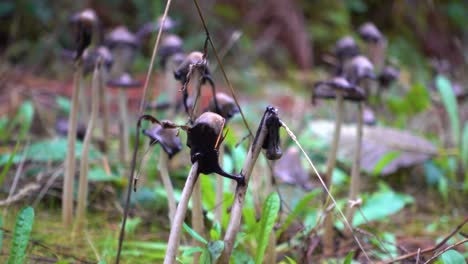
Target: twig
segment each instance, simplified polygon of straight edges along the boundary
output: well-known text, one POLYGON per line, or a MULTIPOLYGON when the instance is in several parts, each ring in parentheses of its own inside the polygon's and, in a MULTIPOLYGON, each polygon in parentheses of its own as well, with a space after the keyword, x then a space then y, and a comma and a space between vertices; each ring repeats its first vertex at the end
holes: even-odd
POLYGON ((19 190, 18 193, 5 200, 1 201, 0 202, 0 206, 6 206, 10 205, 10 204, 21 200, 32 193, 36 191, 40 188, 40 185, 36 183, 33 183, 26 185, 23 189, 19 190))
POLYGON ((155 44, 154 46, 152 55, 147 73, 143 90, 143 94, 142 98, 140 102, 140 106, 139 113, 143 113, 145 104, 147 91, 151 76, 155 59, 159 45, 162 33, 162 29, 164 26, 168 13, 172 0, 168 0, 166 4, 164 12, 161 20, 161 24, 159 28, 158 33, 155 44))
POLYGON ((359 247, 369 262, 372 263, 367 253, 361 243, 357 237, 354 233, 354 231, 351 225, 342 211, 338 206, 336 201, 331 193, 328 188, 323 179, 320 175, 318 171, 313 163, 310 159, 309 157, 298 141, 296 136, 294 134, 286 125, 282 120, 280 124, 284 127, 288 134, 291 138, 294 141, 306 158, 310 166, 311 166, 322 185, 324 189, 332 201, 339 213, 341 217, 342 217, 346 227, 350 230, 353 235, 353 237, 359 247))
POLYGON ((63 165, 61 165, 52 175, 40 192, 37 197, 33 204, 33 207, 36 207, 42 199, 47 192, 58 177, 64 170, 63 165))
POLYGON ((192 166, 188 176, 184 187, 182 193, 172 225, 170 233, 169 240, 167 245, 167 249, 164 261, 164 264, 171 264, 175 263, 177 253, 180 240, 180 236, 182 228, 183 223, 187 209, 189 200, 193 190, 195 184, 199 175, 198 172, 198 162, 195 162, 192 166))
POLYGON ((466 238, 462 240, 449 246, 437 253, 427 261, 423 264, 427 264, 431 263, 441 255, 446 252, 454 248, 467 242, 468 242, 468 238, 466 238))
MULTIPOLYGON (((18 167, 16 171, 14 179, 9 191, 9 193, 7 199, 8 201, 12 197, 14 192, 16 191, 16 187, 18 183, 20 177, 22 173, 23 169, 26 159, 29 142, 28 142, 24 148, 23 150, 24 154, 18 167)), ((5 217, 6 213, 7 206, 5 206, 3 214, 5 217)))
POLYGON ((461 223, 450 233, 441 241, 436 245, 435 246, 409 253, 398 257, 394 259, 380 262, 377 264, 389 264, 404 260, 415 256, 419 254, 421 255, 436 251, 436 250, 440 248, 453 236, 468 222, 468 217, 467 215, 462 223, 461 223), (417 252, 420 251, 419 253, 417 252))

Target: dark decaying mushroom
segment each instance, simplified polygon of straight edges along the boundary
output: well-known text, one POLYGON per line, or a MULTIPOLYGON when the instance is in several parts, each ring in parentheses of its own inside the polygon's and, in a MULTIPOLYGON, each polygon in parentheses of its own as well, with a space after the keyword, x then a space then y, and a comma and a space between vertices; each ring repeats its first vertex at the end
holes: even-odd
POLYGON ((378 77, 378 80, 380 87, 384 88, 388 88, 390 85, 392 83, 398 79, 399 77, 400 71, 396 68, 392 66, 385 66, 382 70, 378 77))
POLYGON ((366 94, 364 90, 357 86, 349 82, 346 78, 342 77, 335 77, 329 80, 317 82, 314 86, 312 98, 314 103, 316 98, 327 99, 336 99, 336 90, 340 90, 343 91, 343 99, 350 101, 361 101, 366 99, 366 94))
POLYGON ((353 37, 349 36, 345 36, 337 41, 335 45, 335 50, 334 50, 336 58, 342 63, 348 59, 349 59, 359 54, 359 48, 355 41, 353 37))
POLYGON ((97 26, 98 20, 94 10, 90 9, 86 9, 83 11, 75 14, 70 18, 70 22, 75 26, 76 30, 75 35, 76 47, 75 60, 80 59, 85 49, 91 44, 92 40, 93 32, 97 26))
POLYGON ((179 130, 176 128, 165 128, 159 124, 155 124, 149 129, 143 131, 143 133, 151 139, 150 144, 153 145, 153 144, 160 143, 165 152, 167 153, 170 159, 182 149, 182 144, 179 135, 179 130))
POLYGON ((366 79, 376 79, 374 72, 374 67, 371 61, 365 56, 360 55, 355 57, 345 65, 344 73, 349 82, 357 86, 361 80, 366 79))
POLYGON ((265 119, 263 124, 267 127, 267 134, 262 146, 262 148, 266 150, 266 158, 270 160, 276 160, 280 159, 283 153, 280 147, 280 143, 279 130, 281 126, 280 120, 278 116, 278 110, 273 107, 267 107, 267 109, 271 114, 265 119))
POLYGON ((236 114, 239 113, 239 109, 235 103, 234 99, 226 94, 221 92, 216 94, 216 96, 211 99, 208 105, 208 111, 214 112, 220 115, 228 121, 230 119, 236 114))
POLYGON ((108 71, 111 69, 113 62, 113 58, 112 54, 108 48, 104 46, 98 46, 98 47, 91 49, 87 49, 83 54, 83 71, 85 75, 89 74, 93 71, 96 64, 97 59, 99 58, 102 60, 104 68, 108 71))
POLYGON ((194 51, 187 55, 187 56, 184 60, 175 71, 174 73, 174 77, 183 84, 186 84, 188 81, 188 76, 190 69, 191 65, 192 67, 194 66, 203 67, 203 72, 207 72, 208 68, 205 62, 204 63, 203 53, 196 51, 194 51))
POLYGON ((137 37, 132 33, 124 26, 119 26, 107 34, 105 41, 106 45, 111 51, 113 55, 114 59, 114 64, 112 68, 111 76, 114 78, 118 78, 122 73, 130 71, 130 69, 133 63, 139 43, 137 37))
POLYGON ((190 149, 191 161, 193 163, 198 162, 198 172, 205 174, 216 173, 220 175, 234 180, 239 184, 244 184, 244 177, 240 175, 235 175, 227 173, 220 167, 218 159, 219 155, 219 148, 224 139, 222 136, 225 120, 222 116, 212 112, 205 112, 196 119, 193 126, 187 130, 188 139, 187 137, 187 145, 190 149))

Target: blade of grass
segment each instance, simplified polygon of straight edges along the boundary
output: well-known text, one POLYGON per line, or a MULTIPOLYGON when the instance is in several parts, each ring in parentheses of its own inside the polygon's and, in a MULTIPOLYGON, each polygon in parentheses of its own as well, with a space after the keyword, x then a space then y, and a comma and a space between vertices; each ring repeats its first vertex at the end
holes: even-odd
POLYGON ((448 114, 452 131, 453 138, 455 145, 459 146, 461 138, 460 137, 460 126, 458 108, 457 100, 451 85, 450 81, 445 77, 439 74, 436 78, 436 86, 441 97, 442 102, 448 114))

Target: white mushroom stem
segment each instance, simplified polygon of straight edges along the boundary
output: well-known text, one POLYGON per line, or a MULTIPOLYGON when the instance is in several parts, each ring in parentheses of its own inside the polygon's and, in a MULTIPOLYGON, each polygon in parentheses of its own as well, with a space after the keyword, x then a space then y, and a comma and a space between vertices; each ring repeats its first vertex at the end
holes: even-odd
POLYGON ((127 156, 129 152, 129 132, 128 127, 129 123, 128 119, 127 96, 125 89, 126 88, 119 88, 118 101, 119 105, 120 117, 121 120, 120 125, 120 161, 124 163, 127 161, 127 156))
POLYGON ((200 111, 201 107, 200 109, 201 91, 201 87, 202 83, 200 70, 198 69, 194 69, 190 78, 189 88, 190 86, 192 90, 192 93, 191 100, 188 100, 193 104, 192 109, 190 113, 191 117, 191 120, 196 120, 197 117, 201 114, 200 111))
POLYGON ((67 148, 66 160, 62 195, 62 218, 64 226, 68 228, 72 225, 73 207, 73 189, 74 185, 75 163, 75 148, 77 125, 77 117, 79 105, 79 93, 83 69, 82 68, 82 62, 79 58, 75 65, 74 83, 73 88, 71 110, 68 123, 67 148))
POLYGON ((109 109, 106 89, 106 85, 108 73, 107 74, 106 70, 101 70, 100 87, 100 93, 99 95, 100 103, 102 110, 102 118, 103 122, 102 127, 102 133, 104 144, 104 153, 108 154, 110 145, 110 138, 109 117, 109 109))
MULTIPOLYGON (((356 140, 355 147, 354 156, 351 174, 351 182, 350 187, 349 200, 355 201, 359 192, 360 180, 360 170, 361 154, 363 131, 363 113, 364 103, 359 101, 358 105, 358 123, 356 129, 356 140)), ((352 224, 354 213, 354 207, 348 207, 347 212, 347 218, 352 224)))
POLYGON ((159 170, 161 177, 162 182, 167 194, 168 203, 168 207, 169 211, 168 216, 171 223, 173 223, 175 212, 176 214, 176 206, 177 208, 174 192, 172 183, 170 177, 168 167, 169 161, 169 157, 168 155, 161 146, 160 155, 159 166, 159 170))
POLYGON ((88 181, 89 159, 89 154, 92 136, 96 121, 99 109, 99 93, 101 81, 101 77, 100 73, 101 69, 99 63, 101 62, 97 62, 94 71, 92 81, 91 113, 87 128, 86 133, 83 144, 80 166, 79 184, 78 195, 78 201, 76 213, 76 219, 78 231, 82 229, 85 222, 86 216, 87 199, 88 189, 88 181))
POLYGON ((175 116, 177 103, 177 96, 178 90, 177 85, 177 81, 174 76, 174 71, 177 66, 175 61, 174 60, 174 56, 172 56, 168 58, 166 67, 165 72, 165 82, 166 88, 168 91, 168 97, 170 101, 170 109, 168 114, 168 118, 171 119, 175 116))
MULTIPOLYGON (((224 190, 224 177, 218 176, 216 178, 216 186, 215 211, 214 216, 215 214, 215 221, 219 223, 220 225, 222 222, 223 208, 223 204, 224 196, 223 198, 224 190)), ((225 150, 224 152, 224 145, 221 145, 219 149, 219 164, 223 164, 225 150)))
POLYGON ((85 87, 84 82, 80 82, 80 90, 79 94, 80 114, 80 118, 82 121, 83 122, 88 122, 89 118, 89 107, 87 99, 88 98, 85 87))
MULTIPOLYGON (((341 125, 343 120, 344 104, 343 95, 343 91, 336 89, 336 112, 335 129, 332 143, 328 157, 325 181, 328 189, 330 190, 332 179, 332 175, 335 167, 338 148, 341 131, 341 125)), ((323 236, 324 242, 324 248, 325 254, 333 252, 334 246, 334 236, 332 211, 327 215, 326 215, 324 220, 325 224, 325 232, 323 236)), ((327 204, 326 202, 325 208, 327 208, 327 204)))
POLYGON ((248 185, 253 168, 259 155, 264 141, 268 132, 266 127, 263 123, 260 124, 258 136, 254 141, 250 148, 244 163, 241 173, 245 178, 245 185, 237 185, 234 202, 231 209, 231 215, 228 227, 227 228, 224 239, 225 246, 222 254, 217 263, 228 263, 233 249, 236 237, 240 229, 241 223, 243 205, 245 200, 246 192, 247 194, 248 185))
POLYGON ((183 189, 181 196, 172 225, 167 246, 167 249, 164 261, 164 264, 171 264, 175 263, 180 241, 180 237, 184 220, 186 213, 190 196, 192 195, 193 189, 199 175, 198 172, 198 162, 195 162, 192 166, 183 189))

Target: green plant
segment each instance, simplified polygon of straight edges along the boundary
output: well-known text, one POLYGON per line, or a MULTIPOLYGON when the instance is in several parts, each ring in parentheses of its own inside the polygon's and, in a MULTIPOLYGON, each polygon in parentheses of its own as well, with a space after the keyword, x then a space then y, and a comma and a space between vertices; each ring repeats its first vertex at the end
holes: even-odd
POLYGON ((267 248, 270 238, 270 236, 275 236, 272 233, 273 227, 276 221, 278 214, 280 206, 280 198, 276 192, 270 194, 264 202, 264 206, 262 212, 262 218, 260 219, 258 233, 257 237, 258 239, 258 245, 256 253, 255 263, 259 264, 263 263, 266 248, 267 248))
POLYGON ((13 239, 9 257, 7 263, 10 264, 19 264, 23 263, 26 256, 26 250, 30 239, 30 235, 33 227, 34 219, 34 209, 31 207, 24 207, 20 212, 17 218, 13 235, 13 239))

